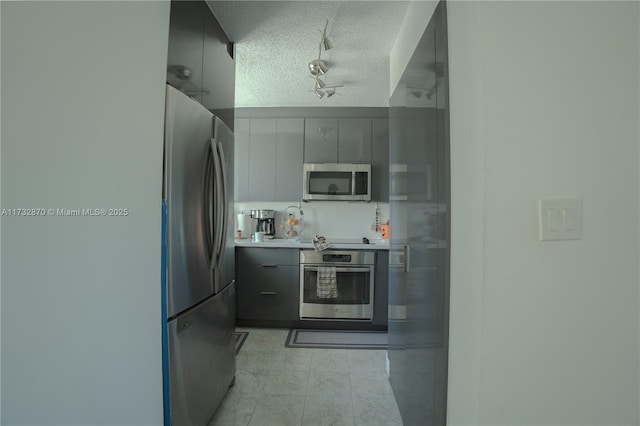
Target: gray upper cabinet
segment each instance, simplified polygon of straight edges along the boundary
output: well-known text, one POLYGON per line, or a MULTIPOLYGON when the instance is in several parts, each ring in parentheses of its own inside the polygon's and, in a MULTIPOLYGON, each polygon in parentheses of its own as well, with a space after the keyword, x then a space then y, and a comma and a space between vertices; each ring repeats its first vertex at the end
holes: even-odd
POLYGON ((389 202, 389 120, 386 118, 377 118, 372 120, 372 150, 371 154, 372 176, 372 201, 385 202, 389 202))
POLYGON ((233 55, 233 46, 215 17, 204 1, 171 1, 167 64, 167 83, 195 99, 218 116, 233 130, 234 124, 235 62, 233 55))
POLYGON ((340 119, 324 119, 306 118, 305 122, 304 163, 352 163, 367 164, 371 163, 371 140, 372 136, 371 119, 354 118, 340 119))
POLYGON ((234 47, 224 32, 222 28, 214 16, 205 4, 202 12, 204 20, 203 51, 202 78, 202 104, 226 123, 228 127, 234 130, 235 91, 235 70, 234 47))
POLYGON ((234 157, 234 197, 235 201, 243 201, 249 199, 249 173, 250 131, 250 119, 235 119, 234 157))
POLYGON ((304 119, 296 118, 292 119, 236 119, 235 141, 236 145, 235 168, 235 201, 296 201, 301 199, 302 191, 302 174, 304 135, 304 119))
POLYGON ((255 201, 273 201, 275 196, 276 170, 276 163, 277 159, 276 150, 276 120, 272 119, 251 119, 250 124, 250 143, 248 177, 249 183, 249 196, 248 200, 255 201))
POLYGON ((338 119, 321 119, 307 118, 305 121, 304 146, 304 163, 334 163, 338 162, 338 119))
POLYGON ((303 169, 304 123, 304 119, 278 119, 276 123, 276 174, 275 197, 275 201, 295 201, 302 199, 302 175, 303 169))
POLYGON ((337 162, 342 163, 371 164, 371 146, 372 136, 371 119, 362 119, 354 118, 352 119, 338 119, 338 147, 337 162))
POLYGON ((167 82, 201 103, 202 99, 203 36, 204 26, 202 12, 204 3, 194 2, 172 2, 170 12, 170 23, 168 45, 167 82))
POLYGON ((331 109, 319 111, 315 109, 309 112, 314 117, 304 117, 308 112, 289 109, 274 112, 267 108, 241 112, 236 121, 235 201, 300 201, 302 196, 303 163, 341 163, 372 164, 372 201, 388 202, 389 184, 389 171, 388 158, 389 136, 388 117, 379 108, 371 112, 353 108, 344 112, 331 109), (341 114, 343 118, 331 118, 341 114))

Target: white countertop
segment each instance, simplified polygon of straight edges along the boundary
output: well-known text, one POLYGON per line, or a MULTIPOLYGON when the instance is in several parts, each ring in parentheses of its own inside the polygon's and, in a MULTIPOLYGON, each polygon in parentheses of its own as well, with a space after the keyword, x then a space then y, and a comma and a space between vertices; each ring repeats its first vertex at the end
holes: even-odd
MULTIPOLYGON (((235 246, 239 247, 281 248, 313 249, 313 243, 309 240, 295 241, 286 239, 277 238, 258 243, 246 239, 235 240, 235 246)), ((389 250, 389 245, 388 240, 376 239, 371 239, 369 244, 363 244, 362 240, 352 239, 326 239, 331 245, 328 249, 334 249, 385 250, 389 250)))

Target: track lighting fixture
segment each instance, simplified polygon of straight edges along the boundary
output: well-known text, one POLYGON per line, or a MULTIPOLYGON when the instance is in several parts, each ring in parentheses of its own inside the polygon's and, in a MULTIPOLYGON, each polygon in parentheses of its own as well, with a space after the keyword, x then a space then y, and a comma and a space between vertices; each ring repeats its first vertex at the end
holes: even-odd
POLYGON ((324 75, 330 70, 326 62, 321 59, 321 54, 323 50, 326 51, 332 49, 333 46, 326 34, 328 24, 328 20, 327 20, 323 31, 318 50, 318 58, 313 60, 308 63, 308 67, 311 74, 315 76, 314 91, 321 100, 326 94, 328 98, 335 94, 335 88, 344 86, 342 85, 328 85, 323 81, 319 79, 319 76, 324 75))

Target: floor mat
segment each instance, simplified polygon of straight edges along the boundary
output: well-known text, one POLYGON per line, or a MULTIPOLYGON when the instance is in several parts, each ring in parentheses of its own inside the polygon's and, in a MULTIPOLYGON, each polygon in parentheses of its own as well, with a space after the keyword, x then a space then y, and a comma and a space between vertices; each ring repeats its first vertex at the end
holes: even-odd
POLYGON ((249 334, 249 332, 235 332, 235 351, 236 355, 238 354, 242 346, 245 342, 249 334))
POLYGON ((388 339, 387 332, 381 331, 329 330, 300 329, 291 329, 284 346, 292 348, 322 348, 345 349, 387 349, 388 345, 388 339))

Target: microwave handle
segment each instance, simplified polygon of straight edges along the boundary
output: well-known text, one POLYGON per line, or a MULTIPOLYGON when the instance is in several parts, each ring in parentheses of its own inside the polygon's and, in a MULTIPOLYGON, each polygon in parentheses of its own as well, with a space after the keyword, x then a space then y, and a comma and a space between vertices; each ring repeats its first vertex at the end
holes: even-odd
POLYGON ((403 253, 402 257, 403 261, 403 272, 408 273, 410 268, 410 246, 408 245, 403 245, 403 253))
POLYGON ((351 194, 353 196, 355 196, 356 180, 356 173, 354 170, 352 173, 352 177, 351 194))

